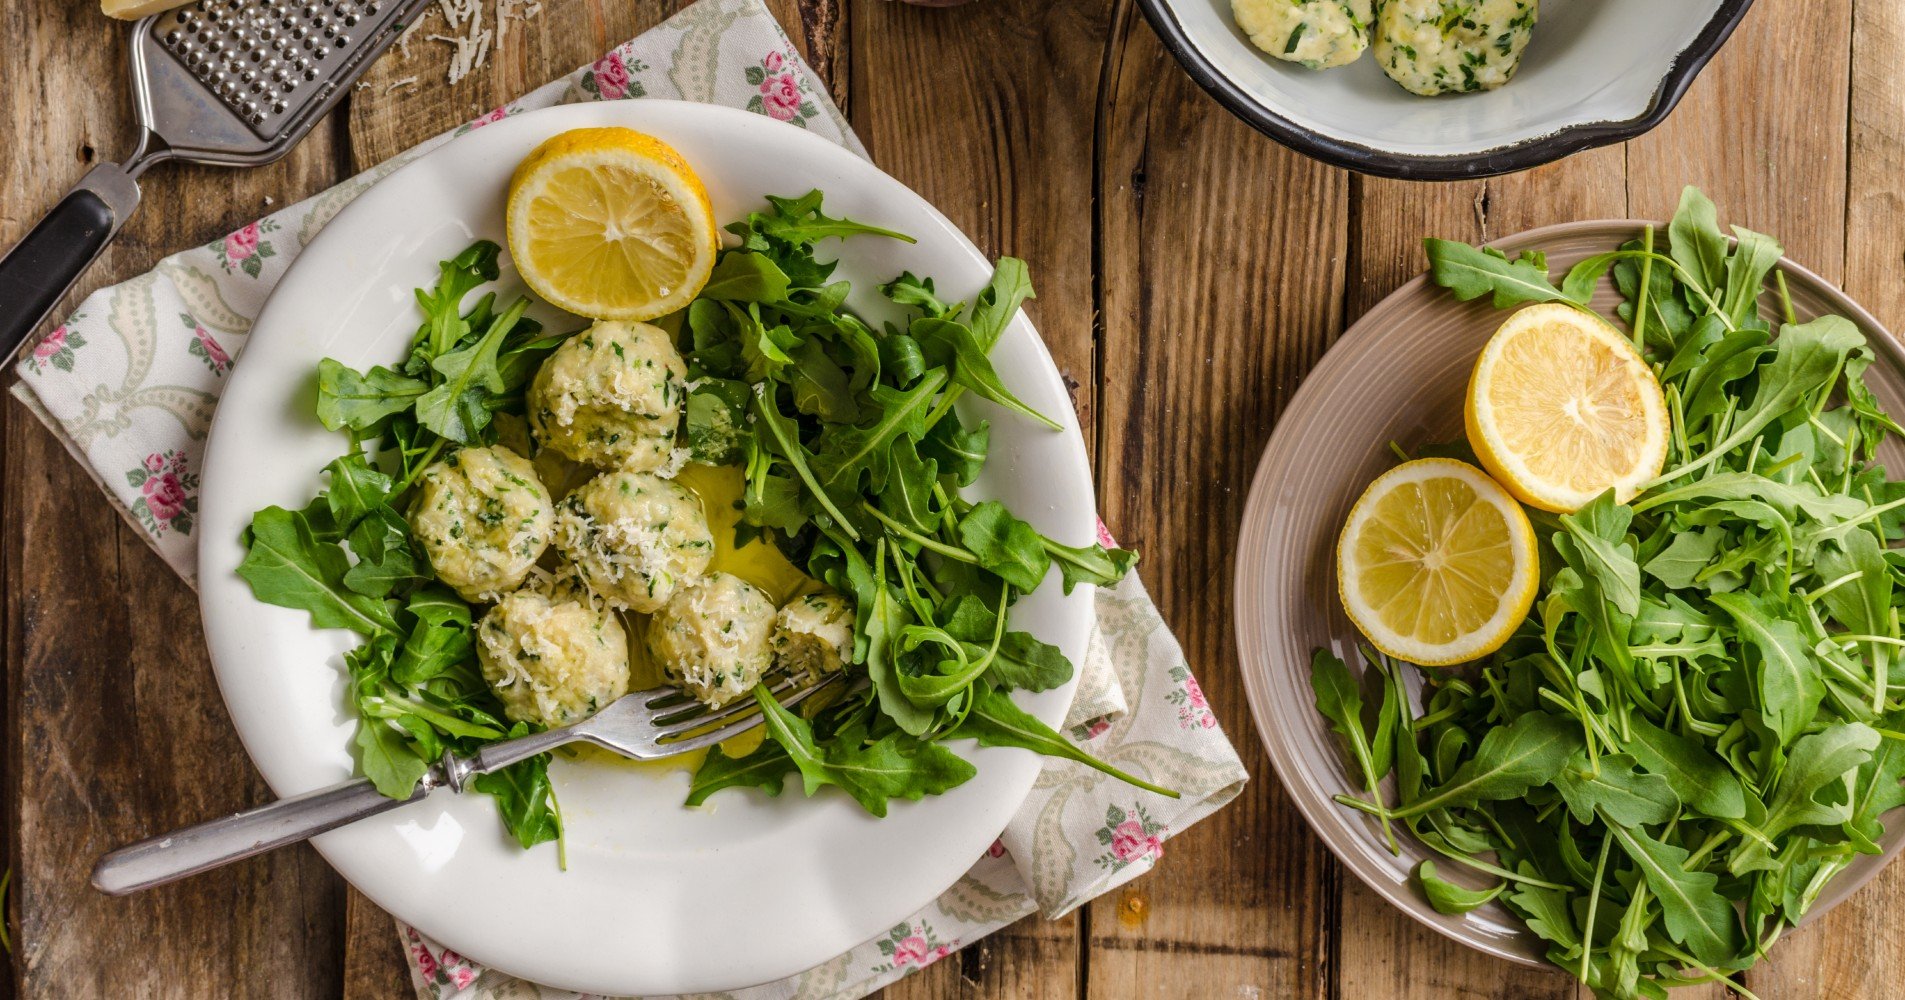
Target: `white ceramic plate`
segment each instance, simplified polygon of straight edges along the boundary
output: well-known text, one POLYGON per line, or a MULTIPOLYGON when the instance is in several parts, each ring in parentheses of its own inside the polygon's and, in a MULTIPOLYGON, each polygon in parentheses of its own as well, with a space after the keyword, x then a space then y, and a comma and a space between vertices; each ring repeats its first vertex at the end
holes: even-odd
MULTIPOLYGON (((999 834, 1028 792, 1040 765, 1029 751, 976 748, 966 741, 955 748, 977 766, 978 776, 948 794, 916 803, 899 801, 878 821, 833 789, 807 800, 794 781, 777 800, 749 791, 719 793, 704 810, 681 808, 689 776, 557 760, 552 772, 568 827, 569 871, 558 871, 553 844, 525 852, 508 839, 488 797, 445 793, 316 839, 318 849, 348 880, 396 916, 468 957, 529 980, 600 994, 662 994, 733 989, 798 973, 885 931, 949 888, 999 834)), ((855 291, 850 304, 875 319, 886 313, 875 286, 906 270, 935 277, 948 299, 970 298, 991 276, 990 262, 944 217, 905 186, 845 150, 800 129, 736 110, 654 99, 567 106, 509 118, 464 135, 380 182, 341 212, 300 256, 266 305, 212 427, 202 497, 201 606, 217 679, 245 747, 279 796, 337 783, 356 773, 350 744, 356 727, 340 656, 357 641, 346 632, 313 630, 305 613, 259 604, 234 571, 243 554, 237 541, 253 510, 269 505, 302 506, 321 485, 320 469, 345 447, 313 419, 315 365, 327 355, 357 368, 400 360, 419 321, 411 289, 434 281, 438 264, 480 237, 504 242, 502 206, 512 168, 544 138, 574 127, 624 125, 657 135, 680 150, 705 179, 720 221, 766 206, 763 195, 825 191, 827 211, 916 235, 916 246, 870 237, 830 243, 855 291)), ((1009 326, 991 357, 1016 394, 1066 427, 1058 434, 980 403, 961 414, 992 421, 991 461, 971 494, 999 498, 1040 529, 1070 545, 1093 539, 1095 511, 1086 455, 1063 381, 1033 328, 1022 315, 1009 326)), ((1088 638, 1092 593, 1084 586, 1062 597, 1055 578, 1013 608, 1013 624, 1058 645, 1076 664, 1088 638)), ((1073 684, 1020 702, 1056 726, 1073 697, 1073 684)), ((522 287, 504 258, 504 295, 522 287)))
POLYGON ((1368 173, 1423 179, 1481 177, 1532 167, 1580 150, 1636 137, 1661 122, 1749 8, 1750 0, 1540 0, 1538 22, 1515 79, 1496 91, 1425 98, 1404 91, 1385 76, 1369 51, 1348 66, 1317 72, 1259 51, 1236 26, 1231 0, 1140 0, 1140 5, 1170 51, 1198 83, 1235 114, 1284 144, 1327 162, 1368 173))

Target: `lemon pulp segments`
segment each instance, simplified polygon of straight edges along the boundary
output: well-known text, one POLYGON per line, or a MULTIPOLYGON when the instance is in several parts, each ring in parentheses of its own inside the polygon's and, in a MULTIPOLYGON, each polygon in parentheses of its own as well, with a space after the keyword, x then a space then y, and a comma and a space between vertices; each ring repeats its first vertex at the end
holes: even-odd
POLYGON ((524 160, 512 180, 507 215, 510 251, 526 281, 541 296, 563 309, 596 319, 650 320, 685 306, 707 281, 719 243, 710 203, 701 181, 676 151, 652 137, 624 128, 575 129, 550 139, 524 160))
POLYGON ((1532 528, 1512 497, 1475 467, 1447 459, 1426 459, 1400 465, 1372 483, 1352 511, 1338 546, 1338 583, 1346 611, 1368 638, 1388 655, 1428 665, 1464 662, 1499 648, 1527 614, 1536 588, 1536 557, 1532 528))
POLYGON ((536 255, 542 270, 560 272, 573 292, 599 300, 617 297, 622 291, 639 298, 660 298, 670 295, 683 278, 683 264, 695 256, 694 236, 683 213, 674 210, 672 195, 653 178, 613 164, 567 166, 553 173, 526 206, 527 241, 540 245, 536 255))
POLYGON ((1606 324, 1565 305, 1544 304, 1522 309, 1505 321, 1482 352, 1472 376, 1466 412, 1470 442, 1486 468, 1523 502, 1563 513, 1580 507, 1611 486, 1623 502, 1660 471, 1666 456, 1668 430, 1663 394, 1650 368, 1630 343, 1606 324))

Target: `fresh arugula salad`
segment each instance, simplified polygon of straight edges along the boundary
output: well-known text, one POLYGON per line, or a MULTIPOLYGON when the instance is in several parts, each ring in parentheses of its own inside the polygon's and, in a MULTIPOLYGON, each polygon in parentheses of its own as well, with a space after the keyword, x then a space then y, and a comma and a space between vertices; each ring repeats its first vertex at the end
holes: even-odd
MULTIPOLYGON (((1881 443, 1901 431, 1863 380, 1875 356, 1855 323, 1834 314, 1799 323, 1770 237, 1736 227, 1728 238, 1709 199, 1689 187, 1660 246, 1651 226, 1618 250, 1581 260, 1556 285, 1541 253, 1505 254, 1449 241, 1427 240, 1432 279, 1464 301, 1488 296, 1498 310, 1549 302, 1586 312, 1597 285, 1610 276, 1621 297, 1617 318, 1661 386, 1669 431, 1664 470, 1621 503, 1611 490, 1569 514, 1528 509, 1540 553, 1533 608, 1498 651, 1464 668, 1419 668, 1368 648, 1362 678, 1325 649, 1315 652, 1311 677, 1317 705, 1347 748, 1366 789, 1337 801, 1372 816, 1393 852, 1401 833, 1493 883, 1479 890, 1444 878, 1431 861, 1418 866, 1416 881, 1436 910, 1456 915, 1496 901, 1521 918, 1552 960, 1604 997, 1664 997, 1668 986, 1717 981, 1745 994, 1735 974, 1755 964, 1861 854, 1881 854, 1882 816, 1905 802, 1904 559, 1891 543, 1905 532, 1905 487, 1874 460, 1881 443)), ((1466 444, 1428 450, 1472 459, 1466 444)))
MULTIPOLYGON (((776 794, 797 774, 807 795, 832 784, 880 817, 893 797, 915 800, 959 786, 976 772, 947 742, 964 738, 1076 760, 1142 787, 1172 795, 1093 758, 1013 703, 1012 691, 1044 691, 1068 682, 1074 668, 1057 647, 1007 625, 1009 608, 1056 567, 1063 589, 1115 583, 1136 564, 1136 552, 1056 543, 996 501, 965 498, 987 461, 989 425, 963 420, 955 405, 968 393, 1056 429, 1012 394, 988 355, 1032 289, 1023 262, 1002 258, 990 284, 968 304, 942 300, 930 279, 904 273, 880 289, 904 319, 870 324, 845 305, 850 287, 814 251, 828 237, 909 238, 824 214, 820 192, 769 202, 733 226, 698 296, 654 323, 604 320, 578 332, 550 332, 528 317, 529 298, 497 299, 499 246, 482 241, 440 265, 437 283, 415 294, 423 319, 402 360, 362 372, 328 358, 317 370, 317 420, 347 440, 322 489, 303 509, 269 507, 254 514, 240 571, 260 601, 307 611, 316 627, 351 629, 365 640, 345 656, 362 770, 385 794, 404 798, 446 749, 465 756, 483 744, 577 721, 626 693, 645 664, 711 707, 756 699, 767 738, 748 751, 713 749, 693 774, 688 805, 735 786, 776 794), (722 554, 764 544, 797 572, 790 587, 723 569, 722 554), (761 678, 798 671, 847 677, 790 711, 770 698, 761 678), (726 468, 740 490, 722 498, 695 487, 695 469, 726 468)), ((562 825, 545 755, 476 780, 524 848, 561 836, 562 825)))

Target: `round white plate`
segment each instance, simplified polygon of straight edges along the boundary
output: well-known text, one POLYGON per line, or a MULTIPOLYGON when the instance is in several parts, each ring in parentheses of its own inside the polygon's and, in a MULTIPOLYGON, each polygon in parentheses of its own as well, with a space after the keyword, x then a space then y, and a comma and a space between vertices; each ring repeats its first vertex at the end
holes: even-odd
MULTIPOLYGON (((832 788, 805 799, 795 778, 777 799, 750 790, 721 792, 702 810, 681 807, 689 776, 557 760, 552 771, 568 830, 568 872, 558 871, 554 844, 525 851, 507 838, 490 798, 446 793, 317 838, 316 847, 353 884, 403 921, 472 959, 535 982, 601 994, 663 994, 731 989, 793 975, 888 930, 943 892, 978 859, 1026 797, 1041 763, 1030 751, 978 748, 965 740, 954 748, 977 766, 978 776, 942 797, 896 803, 881 821, 832 788)), ((217 679, 245 747, 279 796, 337 783, 356 773, 351 741, 357 724, 340 658, 357 636, 312 628, 305 613, 260 604, 235 572, 250 513, 267 505, 302 506, 323 485, 319 470, 347 446, 314 419, 315 367, 326 356, 358 368, 400 360, 419 321, 411 289, 435 282, 438 264, 480 237, 504 242, 502 207, 513 167, 545 138, 574 127, 624 125, 656 135, 678 148, 703 177, 723 223, 765 206, 764 195, 825 191, 827 212, 914 234, 915 246, 869 236, 824 244, 855 289, 851 304, 873 320, 890 314, 875 287, 904 271, 933 276, 948 300, 969 299, 989 280, 992 265, 949 221, 916 194, 858 157, 804 130, 740 111, 697 104, 646 100, 568 106, 515 116, 468 133, 384 179, 339 213, 293 264, 262 312, 212 425, 204 478, 199 569, 202 613, 217 679)), ((1094 503, 1084 445, 1062 379, 1032 326, 1022 315, 1010 324, 991 357, 1018 396, 1065 425, 1057 434, 984 403, 961 404, 962 417, 991 420, 991 461, 970 495, 995 497, 1060 542, 1083 545, 1094 537, 1094 503)), ((1077 664, 1088 640, 1093 593, 1087 586, 1062 597, 1055 576, 1014 608, 1011 623, 1057 645, 1077 664)), ((1075 691, 1073 683, 1020 701, 1049 724, 1059 725, 1075 691)), ((503 296, 522 288, 505 256, 503 296)))

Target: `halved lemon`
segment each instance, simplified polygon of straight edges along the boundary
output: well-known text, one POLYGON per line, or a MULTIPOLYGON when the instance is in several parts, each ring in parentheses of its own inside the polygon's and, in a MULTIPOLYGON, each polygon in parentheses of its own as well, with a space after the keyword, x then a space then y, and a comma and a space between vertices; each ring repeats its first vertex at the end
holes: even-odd
POLYGON ((533 291, 557 307, 593 319, 636 321, 657 318, 687 306, 707 282, 718 250, 719 234, 704 184, 678 152, 660 140, 634 130, 613 127, 576 129, 549 138, 520 164, 512 177, 506 210, 507 239, 515 265, 533 291))
POLYGON ((1532 506, 1561 513, 1575 511, 1611 487, 1623 503, 1661 472, 1668 450, 1669 426, 1662 390, 1650 367, 1631 343, 1608 324, 1566 305, 1547 303, 1525 307, 1509 317, 1486 344, 1473 370, 1464 411, 1468 440, 1484 467, 1517 498, 1532 506))
POLYGON ((1353 507, 1337 544, 1338 593, 1350 618, 1374 645, 1388 655, 1424 666, 1456 664, 1485 656, 1503 645, 1528 613, 1536 593, 1539 572, 1535 536, 1525 513, 1510 494, 1475 466, 1449 459, 1431 458, 1403 463, 1373 481, 1353 507))

